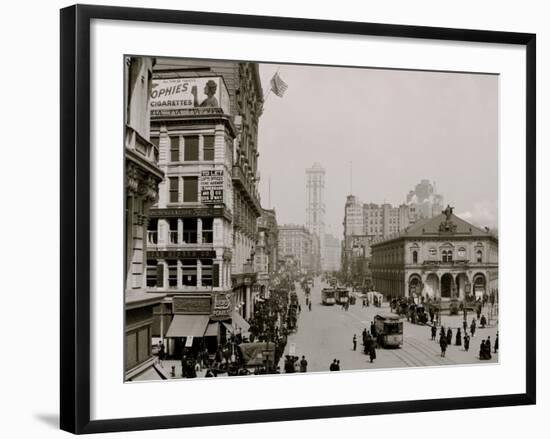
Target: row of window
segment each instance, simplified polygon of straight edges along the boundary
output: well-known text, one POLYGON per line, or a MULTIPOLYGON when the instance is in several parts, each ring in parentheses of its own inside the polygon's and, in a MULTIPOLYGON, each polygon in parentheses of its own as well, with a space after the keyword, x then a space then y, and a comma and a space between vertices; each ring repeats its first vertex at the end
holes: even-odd
MULTIPOLYGON (((181 177, 183 180, 183 197, 182 202, 198 202, 198 176, 187 176, 181 177)), ((180 202, 179 197, 179 177, 168 177, 169 185, 169 203, 176 203, 180 202)))
MULTIPOLYGON (((442 258, 441 257, 442 262, 453 262, 453 250, 443 250, 441 254, 442 258)), ((462 247, 457 251, 458 260, 464 260, 466 257, 466 249, 462 247)), ((436 260, 437 256, 437 252, 436 248, 429 248, 429 256, 430 260, 436 260)), ((477 263, 481 263, 483 259, 483 253, 481 250, 477 250, 475 254, 477 263)), ((418 263, 418 252, 414 249, 412 253, 413 259, 413 263, 418 263)))
MULTIPOLYGON (((198 263, 198 259, 182 259, 178 265, 178 260, 166 260, 167 278, 167 288, 178 288, 178 275, 179 277, 181 286, 187 286, 194 287, 199 286, 198 263)), ((219 286, 219 264, 213 264, 213 259, 200 259, 201 272, 200 279, 201 286, 210 286, 215 287, 219 286)), ((146 279, 147 287, 164 287, 164 276, 165 264, 157 264, 157 260, 147 260, 147 270, 146 279)))
MULTIPOLYGON (((214 153, 215 135, 205 135, 201 136, 197 135, 187 135, 185 136, 171 136, 170 140, 169 161, 173 163, 177 163, 182 161, 197 161, 201 160, 206 161, 214 161, 214 153), (202 152, 202 158, 199 157, 199 143, 202 136, 202 152), (182 159, 182 151, 183 153, 183 160, 182 159)), ((159 142, 159 137, 152 137, 151 141, 158 146, 159 142)))
MULTIPOLYGON (((178 218, 170 218, 168 221, 168 226, 169 230, 168 235, 168 240, 170 244, 194 244, 198 243, 198 218, 184 218, 179 220, 182 222, 182 231, 180 236, 178 232, 178 218)), ((202 227, 200 243, 213 243, 213 218, 201 218, 202 227)), ((153 218, 149 221, 148 230, 148 240, 150 244, 158 244, 158 219, 153 218)))

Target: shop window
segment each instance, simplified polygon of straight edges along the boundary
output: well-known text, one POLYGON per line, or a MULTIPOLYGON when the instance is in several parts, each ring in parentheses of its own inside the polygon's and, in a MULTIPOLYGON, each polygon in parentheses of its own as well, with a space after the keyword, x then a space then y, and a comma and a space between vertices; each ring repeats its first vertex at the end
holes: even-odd
POLYGON ((183 219, 183 242, 187 244, 197 244, 197 220, 194 218, 183 219))
POLYGON ((183 177, 184 182, 184 186, 183 201, 186 202, 198 202, 198 177, 183 177))
POLYGON ((202 137, 204 141, 203 150, 203 160, 208 161, 213 161, 215 156, 215 152, 214 147, 215 136, 211 135, 210 135, 202 137))
POLYGON ((183 259, 182 262, 182 286, 197 286, 197 260, 193 259, 183 259))
POLYGON ((184 139, 184 161, 199 161, 199 136, 186 136, 184 139))
POLYGON ((213 286, 213 269, 212 260, 210 259, 202 259, 201 262, 201 277, 202 285, 205 286, 213 286))
POLYGON ((203 218, 202 221, 202 242, 205 243, 213 243, 213 218, 203 218))
POLYGON ((169 180, 169 202, 172 203, 176 203, 180 200, 178 200, 179 188, 178 177, 170 177, 169 180))
POLYGON ((168 267, 168 287, 171 288, 176 288, 177 286, 177 260, 169 260, 167 261, 168 267))
POLYGON ((179 156, 180 152, 180 140, 179 136, 177 137, 170 137, 170 161, 173 162, 179 162, 180 160, 179 156))

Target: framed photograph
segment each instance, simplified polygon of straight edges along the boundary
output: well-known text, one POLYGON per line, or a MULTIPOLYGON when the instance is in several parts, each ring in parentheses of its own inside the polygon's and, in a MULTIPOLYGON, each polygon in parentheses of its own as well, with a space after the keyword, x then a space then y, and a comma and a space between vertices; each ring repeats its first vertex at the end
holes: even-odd
POLYGON ((535 404, 535 313, 535 86, 535 34, 212 13, 77 5, 61 10, 61 428, 76 434, 535 404))

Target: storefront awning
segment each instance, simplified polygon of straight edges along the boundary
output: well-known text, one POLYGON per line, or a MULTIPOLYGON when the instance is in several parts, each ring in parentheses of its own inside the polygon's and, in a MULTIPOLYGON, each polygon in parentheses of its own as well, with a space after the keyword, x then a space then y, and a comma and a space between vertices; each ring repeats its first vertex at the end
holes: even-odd
POLYGON ((205 337, 211 337, 209 336, 217 337, 219 333, 219 322, 209 323, 204 334, 205 337))
POLYGON ((250 324, 238 313, 234 311, 232 314, 232 326, 234 327, 241 328, 243 332, 248 332, 250 327, 250 324))
POLYGON ((166 337, 170 338, 179 337, 203 337, 209 322, 209 315, 174 315, 174 317, 167 332, 166 337))

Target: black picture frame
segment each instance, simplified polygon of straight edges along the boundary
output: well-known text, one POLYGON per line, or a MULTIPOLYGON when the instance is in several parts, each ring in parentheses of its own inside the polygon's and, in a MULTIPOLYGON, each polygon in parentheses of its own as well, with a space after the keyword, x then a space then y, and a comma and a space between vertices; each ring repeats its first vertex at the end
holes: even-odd
POLYGON ((151 9, 75 5, 61 10, 60 33, 61 60, 60 64, 61 106, 60 118, 61 144, 61 231, 61 276, 60 425, 62 429, 76 434, 279 421, 462 409, 535 404, 536 398, 536 105, 536 34, 352 22, 151 9), (216 413, 187 414, 120 419, 90 420, 90 411, 90 212, 90 22, 94 19, 150 22, 330 33, 519 45, 526 47, 526 189, 526 357, 526 393, 473 397, 307 407, 216 413))

